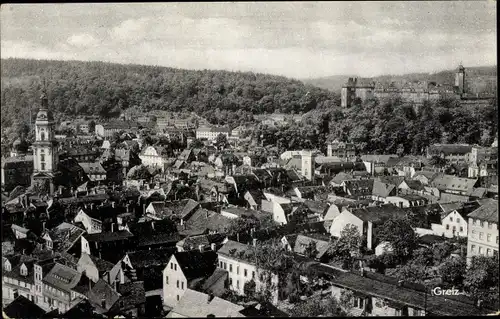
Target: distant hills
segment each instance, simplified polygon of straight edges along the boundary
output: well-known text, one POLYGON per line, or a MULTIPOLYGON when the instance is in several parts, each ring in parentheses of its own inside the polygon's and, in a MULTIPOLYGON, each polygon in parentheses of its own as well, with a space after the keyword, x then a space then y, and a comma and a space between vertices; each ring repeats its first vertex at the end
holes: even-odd
MULTIPOLYGON (((404 82, 423 81, 433 81, 439 84, 450 84, 454 83, 456 69, 452 70, 447 70, 434 73, 415 73, 400 75, 384 75, 371 78, 366 78, 358 77, 358 79, 361 80, 368 80, 376 82, 380 82, 384 84, 388 84, 392 82, 400 83, 404 82)), ((304 83, 313 85, 325 89, 338 93, 339 93, 342 87, 350 77, 356 77, 356 75, 337 75, 333 76, 302 80, 304 83)), ((468 77, 488 77, 492 76, 496 77, 497 73, 497 66, 489 66, 473 67, 467 68, 466 66, 466 73, 468 77)))

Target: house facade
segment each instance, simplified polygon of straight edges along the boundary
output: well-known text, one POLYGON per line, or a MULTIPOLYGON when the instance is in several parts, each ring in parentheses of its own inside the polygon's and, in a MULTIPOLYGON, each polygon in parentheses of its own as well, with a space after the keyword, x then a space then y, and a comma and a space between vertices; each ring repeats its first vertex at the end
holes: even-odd
POLYGON ((489 199, 486 203, 468 215, 468 231, 467 258, 470 263, 470 257, 477 256, 498 256, 499 244, 498 215, 498 200, 489 199))

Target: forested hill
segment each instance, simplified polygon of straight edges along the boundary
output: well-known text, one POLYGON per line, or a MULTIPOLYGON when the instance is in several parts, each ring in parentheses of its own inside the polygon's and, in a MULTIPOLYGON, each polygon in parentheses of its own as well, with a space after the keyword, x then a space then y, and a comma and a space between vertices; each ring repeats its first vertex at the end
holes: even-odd
POLYGON ((29 106, 38 107, 42 77, 46 79, 47 91, 50 103, 56 115, 99 115, 103 117, 115 117, 123 110, 133 106, 146 110, 195 111, 212 122, 223 123, 236 123, 250 120, 253 114, 278 112, 291 113, 303 113, 315 108, 333 107, 340 103, 338 95, 326 90, 283 77, 251 73, 205 70, 188 70, 154 66, 126 65, 98 62, 56 61, 21 59, 1 59, 1 100, 2 106, 1 125, 9 125, 16 119, 27 120, 29 106))
MULTIPOLYGON (((440 84, 449 84, 454 83, 454 79, 456 70, 447 70, 434 73, 415 73, 400 75, 384 75, 371 78, 366 78, 358 77, 360 79, 383 83, 384 84, 388 84, 392 82, 400 83, 418 81, 433 81, 440 84)), ((347 81, 349 77, 357 77, 354 75, 338 75, 312 79, 307 79, 303 80, 304 83, 309 84, 335 92, 340 93, 341 88, 347 81)), ((492 76, 497 76, 497 70, 496 66, 472 67, 466 67, 466 74, 471 77, 492 76)))

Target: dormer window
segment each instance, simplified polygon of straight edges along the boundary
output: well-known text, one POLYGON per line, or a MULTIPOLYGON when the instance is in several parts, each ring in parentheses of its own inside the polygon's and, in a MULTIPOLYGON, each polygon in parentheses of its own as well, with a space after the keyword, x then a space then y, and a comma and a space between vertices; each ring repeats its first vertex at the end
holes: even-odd
POLYGON ((9 261, 6 261, 4 265, 5 272, 6 271, 11 271, 11 265, 9 261))
POLYGON ((20 268, 20 273, 22 276, 26 276, 28 275, 28 271, 26 265, 23 263, 20 268))

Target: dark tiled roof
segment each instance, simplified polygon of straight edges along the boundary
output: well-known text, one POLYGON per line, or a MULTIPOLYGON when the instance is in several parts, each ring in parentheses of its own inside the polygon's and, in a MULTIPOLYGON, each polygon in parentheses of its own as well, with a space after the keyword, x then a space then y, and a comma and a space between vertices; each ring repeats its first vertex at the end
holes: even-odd
POLYGON ((452 154, 466 154, 472 151, 472 145, 460 144, 435 144, 430 146, 429 146, 428 150, 430 154, 439 154, 444 153, 445 155, 452 154))
POLYGON ((55 264, 48 274, 43 278, 43 282, 55 287, 65 291, 69 291, 75 287, 78 283, 80 281, 81 273, 65 265, 59 263, 55 263, 55 264))
POLYGON ((372 195, 383 197, 387 197, 394 190, 396 186, 394 184, 390 184, 382 182, 378 180, 374 180, 373 186, 372 195))
POLYGON ((388 203, 387 205, 376 206, 360 208, 355 209, 351 209, 352 214, 358 217, 364 221, 369 221, 373 223, 378 223, 383 222, 387 219, 399 218, 405 216, 404 210, 388 203))
POLYGON ((485 200, 483 204, 477 209, 468 215, 469 218, 473 218, 483 220, 494 223, 498 224, 498 202, 497 200, 489 199, 490 200, 485 200))
POLYGON ((145 304, 146 300, 144 285, 144 281, 136 281, 132 282, 128 282, 120 285, 118 291, 121 295, 118 301, 113 306, 110 313, 116 313, 140 306, 141 304, 145 304))
POLYGON ((166 248, 146 250, 140 250, 133 252, 128 253, 129 258, 131 263, 134 268, 141 268, 155 266, 159 266, 166 265, 172 256, 178 250, 174 247, 170 248, 166 248))
POLYGON ((93 286, 88 295, 88 298, 91 303, 96 309, 100 313, 105 313, 110 310, 119 298, 120 296, 107 282, 100 278, 97 283, 93 286), (105 307, 102 307, 102 302, 103 298, 105 301, 105 307))
POLYGON ((228 274, 227 270, 219 269, 221 268, 216 268, 212 275, 204 282, 201 288, 203 292, 208 292, 212 286, 213 285, 223 278, 228 278, 228 274))
POLYGON ((2 310, 10 318, 38 318, 42 317, 45 313, 43 309, 39 307, 33 302, 21 295, 20 295, 2 310))
POLYGON ((205 277, 211 276, 216 268, 217 260, 218 257, 216 252, 211 251, 201 252, 198 250, 193 250, 189 251, 183 252, 178 252, 174 254, 175 257, 183 273, 188 281, 190 281, 196 278, 205 277))
POLYGON ((104 232, 91 234, 87 234, 84 236, 87 241, 92 242, 104 242, 122 240, 126 240, 134 236, 132 233, 125 230, 119 230, 121 231, 109 232, 104 232))
POLYGON ((55 228, 49 231, 49 235, 53 242, 53 247, 55 251, 64 252, 68 251, 69 249, 75 245, 75 244, 85 232, 85 230, 78 227, 68 223, 64 222, 55 228))

